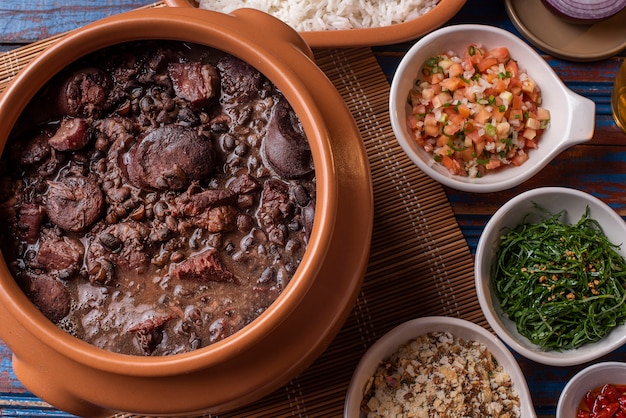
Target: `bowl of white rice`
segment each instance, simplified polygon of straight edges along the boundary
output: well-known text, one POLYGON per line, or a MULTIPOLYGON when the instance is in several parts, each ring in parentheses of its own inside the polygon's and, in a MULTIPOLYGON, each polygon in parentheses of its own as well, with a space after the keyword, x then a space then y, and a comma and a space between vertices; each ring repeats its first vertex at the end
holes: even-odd
POLYGON ((344 417, 373 418, 383 416, 404 416, 427 417, 440 415, 444 412, 451 416, 504 416, 525 418, 536 417, 528 387, 524 375, 512 354, 497 337, 484 328, 469 321, 452 317, 432 316, 419 318, 401 324, 391 330, 370 347, 358 364, 352 377, 345 402, 344 417))
POLYGON ((299 32, 311 47, 349 47, 383 45, 403 42, 415 39, 441 26, 453 17, 467 1, 464 0, 288 0, 164 0, 169 7, 193 7, 227 13, 244 8, 251 8, 263 11, 283 21, 299 32))
POLYGON ((426 174, 446 186, 466 192, 487 193, 505 190, 516 186, 533 177, 565 149, 591 140, 595 127, 595 105, 593 101, 570 90, 545 60, 524 41, 507 30, 486 25, 460 24, 441 28, 423 37, 410 48, 400 63, 392 81, 389 106, 390 118, 395 136, 408 157, 426 174), (479 57, 485 58, 477 65, 479 57), (462 121, 454 120, 460 116, 462 121))

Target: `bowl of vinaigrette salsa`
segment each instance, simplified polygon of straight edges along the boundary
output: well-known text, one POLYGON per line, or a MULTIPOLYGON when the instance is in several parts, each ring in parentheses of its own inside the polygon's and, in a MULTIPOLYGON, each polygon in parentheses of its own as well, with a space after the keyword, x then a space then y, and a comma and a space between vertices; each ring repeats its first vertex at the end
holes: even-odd
POLYGON ((469 192, 495 192, 513 187, 532 177, 565 148, 590 140, 594 130, 595 106, 592 101, 576 94, 567 88, 545 60, 523 41, 508 31, 485 25, 465 24, 445 27, 421 38, 407 53, 399 65, 391 85, 389 110, 394 134, 406 154, 426 174, 448 187, 469 192))
POLYGON ((587 367, 576 374, 565 386, 558 401, 556 414, 557 418, 575 417, 580 418, 617 418, 626 416, 626 363, 618 362, 601 362, 587 367))

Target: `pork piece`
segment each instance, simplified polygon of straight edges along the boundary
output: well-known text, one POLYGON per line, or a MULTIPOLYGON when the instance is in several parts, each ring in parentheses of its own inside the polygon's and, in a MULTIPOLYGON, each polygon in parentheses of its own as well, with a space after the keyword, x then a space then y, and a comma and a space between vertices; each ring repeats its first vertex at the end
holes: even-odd
POLYGON ((137 130, 136 126, 130 119, 121 117, 113 117, 109 118, 100 119, 94 122, 94 128, 106 138, 109 144, 119 141, 124 145, 134 138, 134 135, 137 130))
POLYGON ((156 316, 152 318, 149 318, 140 323, 135 325, 128 329, 127 331, 135 334, 139 346, 145 355, 150 355, 161 342, 163 337, 163 329, 165 325, 171 318, 171 316, 167 316, 156 316))
POLYGON ((258 181, 252 176, 248 174, 242 174, 231 181, 228 186, 232 191, 238 195, 251 193, 260 189, 260 185, 258 181))
POLYGON ((218 96, 219 92, 220 79, 218 71, 213 65, 205 64, 198 62, 189 62, 187 63, 172 63, 168 65, 168 74, 171 79, 174 90, 177 96, 190 102, 193 107, 199 108, 207 106, 214 97, 218 96))
POLYGON ((76 117, 90 117, 97 118, 102 115, 105 107, 108 95, 112 86, 112 83, 108 75, 103 71, 96 68, 87 68, 73 71, 62 84, 58 100, 58 105, 60 114, 76 117))
POLYGON ((209 189, 185 197, 181 205, 182 213, 187 216, 195 216, 205 211, 210 208, 227 205, 232 205, 236 203, 237 196, 233 191, 226 189, 209 189))
POLYGON ((60 322, 63 318, 69 314, 72 302, 72 297, 67 287, 59 280, 49 275, 34 275, 26 278, 26 292, 29 298, 48 319, 55 323, 60 322))
POLYGON ((97 183, 89 177, 78 176, 64 177, 57 181, 48 181, 48 189, 45 206, 48 216, 53 223, 64 230, 74 232, 80 232, 98 220, 102 212, 104 201, 103 195, 97 183))
POLYGON ((128 221, 111 225, 96 233, 91 241, 87 256, 87 264, 90 281, 107 285, 114 283, 115 267, 127 272, 139 274, 145 273, 150 265, 151 257, 151 251, 149 239, 150 229, 144 224, 133 221, 128 221))
POLYGON ((192 218, 194 225, 195 225, 211 233, 230 232, 237 228, 237 221, 239 213, 234 206, 225 205, 221 206, 212 207, 192 218))
POLYGON ((87 120, 80 118, 73 118, 63 118, 59 127, 53 137, 48 140, 50 146, 59 151, 73 151, 81 149, 86 146, 90 139, 90 125, 87 120))
POLYGON ((150 132, 128 152, 126 171, 131 182, 144 190, 181 190, 188 186, 191 181, 197 181, 207 179, 214 169, 216 162, 216 155, 212 140, 195 129, 178 125, 166 125, 150 132))
POLYGON ((221 90, 222 94, 227 96, 228 99, 233 99, 237 101, 246 101, 257 96, 263 82, 263 78, 260 72, 253 67, 233 56, 228 55, 221 58, 218 62, 217 67, 221 75, 221 90))
POLYGON ((235 276, 223 266, 215 249, 210 249, 201 253, 188 258, 173 268, 172 273, 172 277, 179 280, 193 280, 202 282, 207 281, 224 283, 225 282, 236 282, 235 276))
POLYGON ((289 198, 289 185, 279 180, 272 179, 265 182, 261 197, 261 201, 257 216, 260 224, 270 230, 274 227, 279 226, 292 217, 295 209, 294 205, 289 198))
POLYGON ((28 244, 34 244, 38 239, 40 228, 41 225, 45 216, 45 211, 43 207, 34 203, 26 203, 19 208, 18 222, 17 224, 20 235, 28 244))
POLYGON ((49 142, 50 136, 48 132, 42 131, 24 141, 17 142, 13 150, 15 159, 22 165, 31 166, 41 164, 51 157, 51 148, 49 142))
POLYGON ((282 177, 288 179, 298 178, 311 173, 314 169, 312 155, 308 141, 295 114, 285 99, 276 104, 269 123, 266 137, 263 144, 263 151, 268 164, 282 177))
POLYGON ((30 170, 35 169, 38 175, 42 177, 46 177, 54 175, 58 168, 66 163, 68 159, 68 155, 58 152, 50 146, 49 140, 53 135, 54 131, 47 127, 36 132, 30 130, 22 135, 19 140, 15 142, 11 148, 11 158, 25 168, 30 170))
POLYGON ((78 272, 81 266, 85 250, 83 245, 78 239, 74 239, 66 236, 58 236, 47 230, 42 236, 35 261, 37 266, 43 268, 48 272, 65 271, 72 273, 78 272))

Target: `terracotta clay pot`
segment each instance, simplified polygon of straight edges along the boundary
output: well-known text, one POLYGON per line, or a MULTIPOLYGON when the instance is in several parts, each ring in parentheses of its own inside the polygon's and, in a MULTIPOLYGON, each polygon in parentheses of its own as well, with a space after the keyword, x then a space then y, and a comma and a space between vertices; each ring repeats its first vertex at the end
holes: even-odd
POLYGON ((164 39, 193 42, 216 48, 242 59, 266 75, 284 94, 300 118, 310 143, 316 169, 317 199, 314 226, 307 251, 291 282, 268 310, 239 332, 217 343, 190 353, 159 357, 145 357, 116 354, 93 346, 66 333, 45 318, 20 289, 10 274, 4 259, 0 259, 0 336, 13 352, 13 367, 16 375, 30 391, 56 407, 77 415, 104 416, 119 411, 149 415, 188 415, 207 412, 216 413, 246 405, 277 389, 299 374, 319 356, 339 331, 351 309, 361 285, 368 258, 373 219, 373 198, 367 158, 356 124, 338 92, 313 61, 311 50, 298 34, 274 18, 253 10, 242 10, 229 15, 191 9, 154 8, 141 10, 102 20, 69 34, 43 52, 13 80, 0 99, 0 146, 3 150, 13 125, 36 92, 61 69, 85 54, 126 41, 164 39))

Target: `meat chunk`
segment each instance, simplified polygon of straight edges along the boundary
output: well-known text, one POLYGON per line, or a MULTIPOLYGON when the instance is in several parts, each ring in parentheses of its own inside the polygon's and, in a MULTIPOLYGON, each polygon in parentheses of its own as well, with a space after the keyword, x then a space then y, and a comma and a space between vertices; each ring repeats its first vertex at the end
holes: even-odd
POLYGON ((40 243, 36 259, 36 263, 47 271, 50 272, 69 270, 76 272, 80 269, 82 263, 82 259, 84 255, 84 246, 79 240, 64 236, 57 236, 50 233, 45 234, 40 243))
POLYGON ((237 177, 229 184, 229 188, 235 193, 239 195, 242 194, 247 194, 255 191, 260 189, 260 184, 255 178, 248 174, 244 174, 237 177))
POLYGON ((292 216, 295 208, 289 197, 289 185, 279 180, 269 180, 265 182, 262 194, 260 207, 257 216, 260 224, 269 229, 282 224, 292 216))
POLYGON ((45 206, 48 216, 52 222, 67 231, 78 232, 82 231, 88 226, 92 224, 100 217, 104 204, 104 200, 103 195, 97 183, 93 180, 87 177, 81 176, 62 177, 59 181, 48 181, 48 187, 47 198, 45 206))
POLYGON ((151 255, 149 244, 150 229, 142 223, 131 221, 127 221, 108 226, 93 237, 87 256, 87 266, 89 270, 90 280, 107 284, 112 282, 110 275, 115 274, 111 270, 116 267, 124 271, 139 274, 144 273, 150 265, 151 255))
POLYGON ((62 85, 58 105, 60 114, 66 114, 75 117, 99 117, 103 112, 112 83, 106 72, 96 68, 84 68, 71 73, 62 85))
POLYGON ((210 208, 220 206, 236 204, 236 196, 233 191, 225 189, 210 189, 188 196, 188 201, 182 204, 182 212, 187 216, 195 216, 210 208))
POLYGON ((135 325, 128 329, 128 332, 135 333, 136 338, 139 346, 145 355, 150 355, 161 342, 163 337, 163 329, 165 325, 172 317, 168 315, 162 315, 147 319, 142 322, 135 325))
POLYGON ((51 148, 49 142, 48 143, 50 135, 45 131, 41 131, 29 138, 25 141, 21 141, 16 144, 14 151, 15 152, 14 157, 21 164, 30 166, 40 164, 49 159, 51 155, 51 148))
POLYGON ((218 206, 209 208, 208 210, 194 217, 194 224, 212 233, 226 232, 233 231, 237 226, 238 210, 233 206, 228 206, 218 206))
POLYGON ((313 172, 314 168, 312 156, 308 141, 295 114, 289 105, 286 100, 281 100, 274 108, 263 147, 264 154, 270 166, 282 177, 288 179, 296 178, 304 176, 313 172))
POLYGON ((48 141, 51 147, 59 151, 74 151, 83 148, 90 141, 90 124, 85 119, 79 118, 63 118, 57 131, 48 141))
POLYGON ((221 89, 223 94, 230 98, 237 100, 247 100, 257 96, 263 82, 263 78, 260 72, 245 62, 235 57, 229 55, 221 58, 218 63, 217 67, 221 75, 221 89))
POLYGON ((25 241, 30 244, 34 244, 37 240, 39 235, 40 227, 45 216, 45 211, 43 207, 37 204, 32 203, 28 203, 21 206, 18 217, 18 230, 25 241))
POLYGON ((197 255, 190 257, 174 267, 172 273, 172 277, 181 280, 209 281, 214 282, 232 282, 236 281, 235 276, 225 268, 219 259, 216 250, 211 249, 197 255))
POLYGON ((130 181, 137 186, 145 190, 181 190, 188 186, 191 181, 206 179, 215 168, 216 160, 215 150, 212 140, 194 129, 177 125, 167 125, 154 130, 147 135, 129 151, 126 169, 130 181))
POLYGON ((190 102, 192 106, 199 108, 208 105, 211 99, 218 95, 220 79, 218 71, 214 66, 197 62, 191 62, 189 63, 172 63, 168 65, 168 74, 172 81, 173 87, 176 95, 190 102))
POLYGON ((31 300, 45 316, 53 322, 58 323, 70 312, 72 301, 71 295, 65 284, 53 277, 48 275, 36 275, 28 278, 26 292, 31 300))

